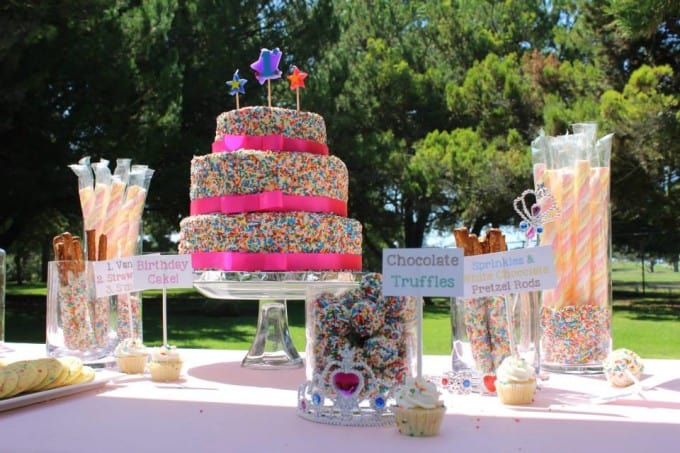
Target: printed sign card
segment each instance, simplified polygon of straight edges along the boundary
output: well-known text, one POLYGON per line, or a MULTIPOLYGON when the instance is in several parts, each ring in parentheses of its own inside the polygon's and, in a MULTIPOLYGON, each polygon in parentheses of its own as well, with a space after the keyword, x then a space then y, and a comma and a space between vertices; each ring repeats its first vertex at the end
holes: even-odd
POLYGON ((131 258, 120 258, 103 261, 92 261, 94 274, 96 298, 106 297, 118 294, 134 292, 134 270, 131 258))
POLYGON ((118 294, 140 291, 148 289, 179 288, 191 288, 193 284, 193 270, 191 264, 191 259, 189 255, 170 255, 150 254, 109 260, 92 262, 95 276, 95 291, 97 297, 106 297, 118 294))
POLYGON ((172 288, 191 288, 193 285, 193 279, 191 261, 190 255, 143 255, 133 257, 134 273, 134 287, 138 290, 172 288))
POLYGON ((557 285, 554 269, 552 246, 542 246, 517 249, 505 252, 479 255, 465 257, 464 264, 464 297, 480 297, 522 292, 530 292, 553 288, 557 285))
POLYGON ((387 296, 446 297, 463 296, 463 249, 449 248, 415 248, 413 249, 384 249, 382 265, 383 273, 383 294, 387 296))

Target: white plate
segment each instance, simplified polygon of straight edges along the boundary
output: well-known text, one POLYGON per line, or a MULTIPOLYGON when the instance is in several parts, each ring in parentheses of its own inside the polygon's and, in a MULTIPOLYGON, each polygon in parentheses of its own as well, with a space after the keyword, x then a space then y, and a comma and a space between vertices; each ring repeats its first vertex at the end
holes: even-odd
POLYGON ((85 383, 65 386, 33 393, 17 396, 6 399, 0 400, 0 412, 2 412, 17 408, 48 401, 74 394, 83 392, 98 388, 103 387, 115 377, 120 375, 119 373, 106 370, 97 370, 94 380, 85 383))

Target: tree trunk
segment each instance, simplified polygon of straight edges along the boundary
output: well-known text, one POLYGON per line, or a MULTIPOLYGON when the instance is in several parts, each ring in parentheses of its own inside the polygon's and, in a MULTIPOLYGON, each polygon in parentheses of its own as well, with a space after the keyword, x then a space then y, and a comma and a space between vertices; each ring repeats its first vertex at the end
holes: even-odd
POLYGON ((20 252, 14 256, 16 279, 16 281, 18 285, 22 285, 23 283, 23 263, 20 257, 20 252))

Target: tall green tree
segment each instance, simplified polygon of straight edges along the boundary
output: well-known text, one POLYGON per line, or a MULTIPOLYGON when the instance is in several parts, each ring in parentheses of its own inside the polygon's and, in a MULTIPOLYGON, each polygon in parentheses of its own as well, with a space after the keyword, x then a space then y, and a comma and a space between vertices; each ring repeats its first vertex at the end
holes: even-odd
MULTIPOLYGON (((256 59, 261 47, 289 46, 285 50, 288 65, 298 56, 309 64, 324 41, 322 30, 330 30, 329 1, 227 1, 187 0, 99 1, 67 0, 60 2, 34 0, 0 5, 0 108, 2 112, 0 123, 0 178, 7 183, 7 195, 0 205, 0 243, 18 255, 29 252, 35 247, 26 239, 39 223, 46 244, 65 228, 77 232, 81 227, 76 178, 67 166, 88 155, 94 160, 127 157, 156 169, 151 185, 145 217, 154 237, 150 244, 169 246, 168 237, 177 228, 180 217, 188 212, 189 163, 192 155, 207 153, 214 135, 216 115, 233 107, 224 82, 240 67, 244 76, 250 78, 249 64, 256 59), (47 227, 44 222, 52 217, 61 220, 47 227), (49 209, 61 215, 44 216, 49 209)), ((261 104, 264 90, 251 81, 244 103, 261 104)))
POLYGON ((339 41, 320 59, 319 70, 334 103, 325 109, 334 150, 348 163, 351 179, 351 211, 365 224, 365 260, 370 267, 378 267, 381 248, 388 246, 421 247, 427 233, 436 228, 445 232, 460 222, 474 223, 478 228, 489 222, 497 224, 510 218, 512 196, 509 192, 528 179, 528 163, 522 152, 528 153, 529 136, 537 132, 538 105, 527 101, 532 95, 525 80, 518 80, 507 65, 519 68, 518 57, 497 57, 497 73, 488 74, 494 64, 475 68, 490 53, 522 53, 534 47, 547 47, 552 43, 545 33, 559 21, 559 13, 542 2, 395 2, 346 2, 336 7, 340 33, 339 41), (490 175, 470 188, 471 178, 451 179, 452 172, 490 175), (506 101, 491 112, 486 110, 497 98, 499 88, 506 101), (505 208, 482 212, 500 198, 506 198, 505 208), (462 158, 460 166, 450 159, 451 154, 462 158), (495 156, 483 164, 479 156, 495 156), (440 146, 450 158, 440 156, 440 146), (495 170, 486 174, 482 168, 495 170), (487 87, 481 80, 489 80, 487 87))
POLYGON ((680 97, 677 92, 668 89, 673 73, 668 66, 649 67, 643 66, 635 71, 622 91, 610 90, 605 93, 602 100, 603 116, 612 129, 617 131, 615 162, 616 167, 616 201, 614 209, 615 229, 618 247, 636 250, 642 243, 648 252, 676 263, 680 252, 680 142, 680 97), (622 187, 636 187, 634 191, 619 192, 622 187))
POLYGON ((606 129, 616 134, 612 166, 612 222, 615 246, 624 250, 637 250, 643 248, 657 256, 663 256, 677 264, 679 251, 676 245, 678 241, 677 187, 680 171, 678 165, 680 155, 677 144, 680 139, 678 124, 680 113, 677 94, 680 89, 680 5, 676 2, 649 0, 634 2, 625 0, 611 0, 604 2, 585 2, 583 25, 596 40, 593 45, 596 63, 605 75, 611 89, 601 97, 601 121, 606 129))

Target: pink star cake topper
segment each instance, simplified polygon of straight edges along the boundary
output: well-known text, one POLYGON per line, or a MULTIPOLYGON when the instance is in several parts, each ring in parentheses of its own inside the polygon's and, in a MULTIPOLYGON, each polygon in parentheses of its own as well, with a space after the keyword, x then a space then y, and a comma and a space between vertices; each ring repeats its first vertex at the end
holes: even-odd
POLYGON ((273 79, 277 79, 281 77, 282 73, 278 68, 281 59, 282 53, 278 47, 273 50, 265 49, 261 49, 259 59, 249 66, 255 71, 255 77, 261 85, 267 81, 273 79))
POLYGON ((305 87, 304 81, 308 74, 299 70, 298 66, 292 65, 292 74, 287 77, 290 82, 290 89, 306 88, 305 87))

